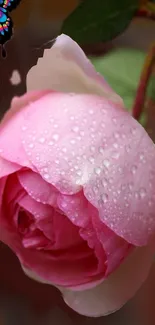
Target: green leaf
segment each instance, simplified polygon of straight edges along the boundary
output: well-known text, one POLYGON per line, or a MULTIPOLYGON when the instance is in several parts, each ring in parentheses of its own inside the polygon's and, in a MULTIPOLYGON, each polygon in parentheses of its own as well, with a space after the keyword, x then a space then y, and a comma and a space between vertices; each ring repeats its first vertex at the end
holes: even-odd
POLYGON ((123 98, 126 108, 131 111, 135 97, 141 74, 142 69, 144 64, 146 55, 143 51, 136 49, 123 48, 119 48, 111 51, 102 57, 94 57, 90 58, 97 71, 104 76, 104 77, 111 86, 116 93, 120 95, 121 98, 123 98))
MULTIPOLYGON (((95 67, 98 72, 103 75, 103 76, 117 94, 123 99, 126 109, 131 112, 136 94, 137 88, 140 78, 142 69, 145 61, 146 53, 138 49, 120 48, 121 49, 116 49, 110 52, 102 57, 95 57, 89 58, 95 67)), ((146 115, 143 113, 141 117, 140 122, 145 127, 146 119, 146 115)))
POLYGON ((84 0, 70 16, 65 20, 62 28, 62 32, 68 35, 72 38, 79 43, 83 44, 87 44, 104 41, 103 42, 111 40, 119 34, 123 32, 130 22, 135 13, 137 9, 139 4, 139 0, 84 0))

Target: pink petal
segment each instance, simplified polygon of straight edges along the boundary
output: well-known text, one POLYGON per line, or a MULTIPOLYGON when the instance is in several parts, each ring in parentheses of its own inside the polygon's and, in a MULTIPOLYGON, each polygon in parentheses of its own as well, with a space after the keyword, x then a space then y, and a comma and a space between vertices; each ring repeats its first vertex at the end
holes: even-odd
POLYGON ((65 301, 67 305, 80 314, 91 317, 97 317, 110 314, 121 308, 126 302, 134 296, 137 291, 141 286, 146 279, 149 273, 151 265, 153 261, 154 255, 154 245, 141 248, 137 248, 120 266, 113 274, 109 276, 107 280, 106 280, 96 287, 92 289, 79 292, 76 292, 62 288, 63 287, 59 288, 63 295, 65 301))
POLYGON ((117 96, 100 74, 96 72, 93 66, 77 43, 72 40, 69 36, 61 34, 56 40, 54 44, 50 49, 46 49, 44 52, 43 58, 40 58, 36 66, 32 67, 27 76, 27 90, 35 90, 52 89, 61 92, 90 93, 105 96, 110 98, 120 105, 123 105, 121 99, 118 95, 117 96))
POLYGON ((27 171, 20 171, 18 174, 18 178, 22 186, 26 191, 29 195, 31 197, 38 202, 45 203, 43 204, 48 204, 53 206, 57 206, 57 201, 58 191, 50 184, 44 181, 40 175, 30 170, 25 170, 27 171))
POLYGON ((43 203, 37 202, 29 196, 27 195, 26 195, 18 201, 18 204, 25 210, 26 210, 32 214, 36 219, 36 220, 39 219, 50 218, 50 217, 52 214, 52 208, 50 206, 42 204, 43 203))
POLYGON ((11 104, 11 107, 5 115, 0 125, 0 148, 1 156, 6 159, 12 162, 16 163, 20 165, 25 166, 32 168, 31 164, 26 156, 22 146, 21 140, 21 136, 22 130, 24 130, 25 129, 23 117, 23 111, 25 106, 31 103, 45 94, 47 94, 47 90, 46 92, 31 92, 24 95, 20 97, 14 97, 11 104))
POLYGON ((134 248, 134 247, 116 234, 109 228, 96 216, 92 215, 92 220, 93 228, 96 232, 97 236, 98 239, 103 246, 106 255, 107 261, 107 269, 105 275, 105 277, 115 270, 119 265, 129 254, 134 248))
POLYGON ((10 162, 4 159, 0 156, 0 178, 5 177, 3 176, 8 176, 8 175, 13 173, 17 171, 22 167, 18 165, 10 162))
POLYGON ((62 193, 70 195, 80 191, 83 186, 85 195, 92 205, 98 209, 100 218, 110 229, 130 243, 136 245, 145 245, 155 233, 155 174, 154 170, 155 154, 155 146, 143 128, 128 113, 112 104, 101 97, 94 96, 65 94, 54 93, 44 97, 32 104, 32 108, 29 115, 25 117, 25 124, 27 128, 27 132, 23 132, 23 144, 26 152, 31 162, 45 180, 53 185, 62 193), (33 135, 35 131, 35 138, 33 141, 33 135), (46 115, 43 108, 46 107, 46 115))

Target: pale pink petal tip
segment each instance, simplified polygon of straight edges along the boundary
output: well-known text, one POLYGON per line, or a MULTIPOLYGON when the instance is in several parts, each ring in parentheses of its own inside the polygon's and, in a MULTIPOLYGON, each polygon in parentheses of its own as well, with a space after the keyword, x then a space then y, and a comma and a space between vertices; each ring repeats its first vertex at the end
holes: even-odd
POLYGON ((111 88, 101 75, 95 71, 95 69, 82 50, 76 42, 72 40, 69 36, 62 34, 56 40, 54 44, 51 48, 44 51, 43 57, 39 59, 37 65, 31 68, 27 76, 27 90, 35 90, 52 89, 61 92, 87 93, 95 94, 107 97, 116 102, 118 105, 123 106, 122 100, 111 88))
POLYGON ((150 247, 138 248, 122 263, 118 269, 104 281, 99 285, 92 289, 79 292, 65 289, 59 288, 63 294, 64 300, 68 306, 80 314, 91 317, 98 317, 107 315, 112 313, 120 309, 127 301, 133 297, 144 282, 148 276, 153 259, 154 253, 154 246, 150 247))

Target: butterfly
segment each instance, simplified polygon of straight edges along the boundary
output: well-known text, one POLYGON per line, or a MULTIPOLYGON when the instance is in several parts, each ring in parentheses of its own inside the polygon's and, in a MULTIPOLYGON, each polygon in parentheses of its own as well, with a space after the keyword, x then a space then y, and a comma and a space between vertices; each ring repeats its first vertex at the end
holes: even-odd
POLYGON ((4 44, 12 37, 13 33, 13 22, 11 18, 9 17, 8 12, 10 12, 18 6, 21 0, 0 0, 0 43, 2 47, 2 56, 6 56, 6 53, 4 49, 4 44))

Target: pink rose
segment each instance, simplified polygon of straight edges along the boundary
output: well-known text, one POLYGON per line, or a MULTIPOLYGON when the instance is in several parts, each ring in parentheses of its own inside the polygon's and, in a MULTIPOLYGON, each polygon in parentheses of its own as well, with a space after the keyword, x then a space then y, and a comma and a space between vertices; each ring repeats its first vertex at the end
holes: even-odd
POLYGON ((14 98, 10 109, 2 121, 0 127, 0 239, 16 253, 24 270, 29 276, 45 283, 53 284, 61 290, 66 303, 79 313, 91 316, 98 316, 110 313, 121 307, 127 300, 133 296, 146 278, 153 260, 155 227, 155 146, 141 125, 128 114, 124 109, 122 100, 117 96, 100 75, 96 73, 93 67, 77 44, 65 35, 60 35, 51 49, 45 50, 44 55, 29 72, 27 78, 27 88, 29 92, 19 98, 14 98))

